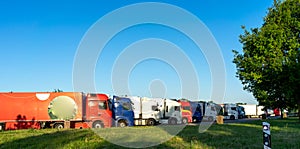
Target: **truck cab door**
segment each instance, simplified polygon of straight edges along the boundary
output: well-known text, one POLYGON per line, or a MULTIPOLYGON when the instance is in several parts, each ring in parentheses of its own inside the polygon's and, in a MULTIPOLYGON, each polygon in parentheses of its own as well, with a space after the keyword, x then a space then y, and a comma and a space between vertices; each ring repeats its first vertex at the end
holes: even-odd
POLYGON ((101 116, 101 114, 98 107, 99 105, 99 101, 97 100, 90 100, 89 102, 88 100, 88 105, 89 117, 91 118, 95 118, 99 116, 101 116))
POLYGON ((96 100, 91 100, 88 102, 88 106, 89 116, 90 120, 100 120, 105 123, 110 124, 111 122, 112 115, 111 106, 108 101, 96 100))

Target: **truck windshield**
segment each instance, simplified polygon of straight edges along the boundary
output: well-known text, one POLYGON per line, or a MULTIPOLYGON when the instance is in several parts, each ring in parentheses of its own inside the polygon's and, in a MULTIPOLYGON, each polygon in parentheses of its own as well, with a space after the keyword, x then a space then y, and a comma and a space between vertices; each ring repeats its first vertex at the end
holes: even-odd
POLYGON ((180 111, 180 106, 175 106, 174 109, 175 107, 175 111, 180 111))
POLYGON ((123 106, 121 107, 125 110, 132 110, 132 103, 130 101, 126 100, 119 100, 115 103, 116 105, 114 106, 118 107, 119 106, 123 106))
POLYGON ((132 110, 132 108, 131 104, 127 102, 124 102, 121 104, 124 109, 127 110, 132 110))
POLYGON ((107 102, 105 101, 99 101, 99 109, 107 109, 107 102))

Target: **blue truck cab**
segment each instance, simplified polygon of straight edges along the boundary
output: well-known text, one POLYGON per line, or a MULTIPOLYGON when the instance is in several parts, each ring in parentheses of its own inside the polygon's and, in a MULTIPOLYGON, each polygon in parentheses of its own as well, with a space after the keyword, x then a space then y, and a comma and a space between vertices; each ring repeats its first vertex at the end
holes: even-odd
POLYGON ((190 102, 192 109, 192 122, 199 122, 203 119, 203 115, 201 103, 197 102, 190 102))
POLYGON ((129 98, 114 96, 113 97, 111 100, 112 110, 113 126, 121 127, 132 126, 134 125, 134 113, 132 107, 132 103, 130 99, 129 98))

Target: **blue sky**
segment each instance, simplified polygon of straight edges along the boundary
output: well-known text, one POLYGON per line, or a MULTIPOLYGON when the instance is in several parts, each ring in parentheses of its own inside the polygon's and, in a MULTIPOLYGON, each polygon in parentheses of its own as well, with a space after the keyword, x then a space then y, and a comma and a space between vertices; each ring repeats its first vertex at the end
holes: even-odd
MULTIPOLYGON (((55 1, 1 1, 0 4, 0 67, 1 71, 0 76, 0 91, 6 92, 7 91, 52 91, 58 88, 68 92, 73 90, 72 76, 73 64, 77 49, 81 40, 90 27, 98 20, 106 14, 114 10, 127 5, 147 1, 91 1, 87 2, 79 1, 55 1)), ((267 13, 267 8, 271 7, 273 1, 261 1, 257 0, 247 1, 236 1, 232 3, 226 1, 208 0, 204 1, 153 1, 156 2, 162 2, 178 6, 188 11, 199 18, 209 29, 214 36, 222 52, 224 59, 226 71, 226 83, 225 102, 244 102, 253 103, 254 99, 251 94, 243 90, 240 82, 235 76, 235 66, 232 62, 233 56, 231 49, 241 50, 242 46, 238 40, 238 36, 243 33, 240 25, 244 25, 248 28, 259 27, 263 24, 263 18, 267 13)), ((171 42, 180 47, 190 59, 196 69, 200 86, 200 99, 209 99, 211 91, 211 78, 208 64, 203 54, 193 52, 197 47, 193 44, 188 37, 171 28, 160 25, 150 24, 144 24, 127 28, 113 37, 103 50, 97 61, 95 72, 95 82, 97 91, 103 93, 114 94, 111 78, 112 72, 112 68, 117 57, 128 45, 142 39, 151 38, 163 39, 171 42)), ((150 59, 141 62, 134 66, 128 79, 128 85, 133 95, 147 96, 151 96, 149 89, 154 82, 154 88, 163 90, 166 94, 156 93, 160 95, 172 98, 179 98, 181 87, 180 77, 176 72, 168 63, 155 59, 150 59)), ((182 20, 178 17, 178 21, 182 20)))

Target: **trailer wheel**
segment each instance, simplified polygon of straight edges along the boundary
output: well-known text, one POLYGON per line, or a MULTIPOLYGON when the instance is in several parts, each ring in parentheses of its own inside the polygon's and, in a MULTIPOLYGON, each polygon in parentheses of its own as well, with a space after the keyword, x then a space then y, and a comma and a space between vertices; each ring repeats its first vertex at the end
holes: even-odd
POLYGON ((46 122, 40 122, 39 125, 40 123, 40 128, 43 129, 47 128, 46 127, 46 122))
POLYGON ((0 131, 6 130, 5 129, 5 123, 0 123, 0 131))
POLYGON ((62 123, 56 123, 55 125, 54 123, 54 128, 59 129, 63 129, 64 128, 64 124, 62 123))
POLYGON ((93 123, 92 127, 97 129, 104 128, 104 126, 102 122, 100 121, 97 121, 93 122, 93 123))
POLYGON ((187 118, 183 118, 182 121, 183 124, 187 124, 188 123, 188 119, 187 118))
POLYGON ((169 124, 173 125, 177 124, 177 119, 173 118, 170 118, 168 122, 169 124))
POLYGON ((147 123, 148 126, 154 126, 156 123, 157 122, 153 119, 149 119, 147 123))
POLYGON ((118 126, 121 127, 126 127, 127 125, 127 124, 125 120, 119 120, 118 122, 118 126))
POLYGON ((235 120, 235 118, 232 114, 230 117, 231 120, 235 120))

